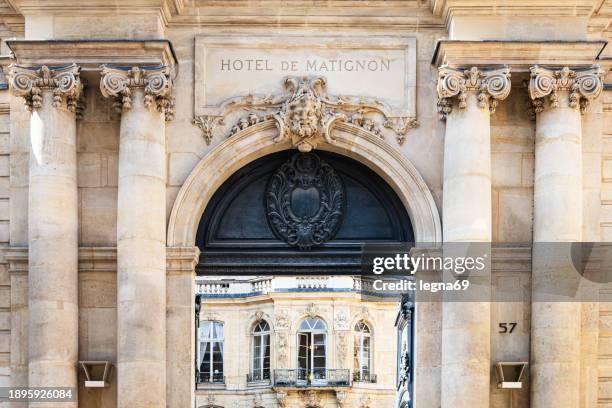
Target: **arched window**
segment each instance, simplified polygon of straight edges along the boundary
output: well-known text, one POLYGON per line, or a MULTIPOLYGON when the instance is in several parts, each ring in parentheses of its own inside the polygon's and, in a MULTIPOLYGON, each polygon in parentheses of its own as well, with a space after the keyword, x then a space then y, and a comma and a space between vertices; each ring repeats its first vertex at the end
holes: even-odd
POLYGON ((371 372, 372 364, 372 355, 371 351, 372 345, 371 331, 369 326, 365 322, 361 321, 355 325, 354 332, 354 381, 365 381, 367 382, 374 381, 374 377, 371 372))
POLYGON ((252 369, 249 381, 255 381, 270 380, 270 326, 265 320, 261 320, 254 327, 252 335, 252 369))
POLYGON ((298 332, 298 360, 297 381, 303 383, 311 383, 314 385, 325 384, 327 381, 326 351, 327 341, 327 324, 321 319, 316 317, 307 318, 301 322, 298 332))
POLYGON ((215 321, 203 321, 200 325, 199 336, 198 363, 198 381, 201 383, 224 383, 223 359, 224 339, 224 328, 223 323, 215 321))

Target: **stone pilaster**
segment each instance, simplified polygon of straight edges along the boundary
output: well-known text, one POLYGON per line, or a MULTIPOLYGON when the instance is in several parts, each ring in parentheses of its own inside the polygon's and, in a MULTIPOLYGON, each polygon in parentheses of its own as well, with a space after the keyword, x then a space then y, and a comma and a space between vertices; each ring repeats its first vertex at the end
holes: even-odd
POLYGON ((532 288, 533 292, 531 338, 531 378, 532 406, 536 408, 549 407, 574 408, 579 406, 580 383, 580 349, 581 305, 570 298, 576 289, 578 276, 571 260, 571 243, 582 241, 583 200, 582 183, 582 141, 581 114, 587 107, 589 101, 599 96, 603 87, 602 81, 603 71, 597 67, 579 71, 564 67, 554 70, 533 66, 531 70, 529 93, 532 100, 536 119, 535 163, 534 184, 534 247, 532 269, 532 288))
POLYGON ((172 81, 170 68, 162 67, 147 69, 136 67, 124 69, 103 66, 100 89, 105 97, 115 97, 122 112, 120 132, 118 183, 117 230, 117 305, 118 311, 117 332, 117 352, 118 408, 148 407, 166 408, 166 297, 166 235, 165 202, 166 168, 165 123, 172 115, 172 81))
MULTIPOLYGON (((76 108, 83 86, 80 80, 80 68, 74 64, 62 67, 26 68, 14 65, 10 67, 9 82, 13 94, 24 98, 26 105, 32 112, 30 124, 30 157, 28 219, 29 253, 28 318, 29 359, 28 374, 30 387, 77 387, 78 327, 78 213, 76 142, 76 108)), ((53 403, 31 403, 30 406, 43 407, 57 405, 53 403)))
MULTIPOLYGON (((464 256, 470 243, 490 244, 492 237, 491 176, 490 114, 494 112, 499 100, 505 99, 511 90, 509 68, 483 71, 475 67, 465 70, 446 67, 440 67, 437 88, 439 99, 438 105, 441 118, 446 120, 443 184, 443 224, 444 256, 464 256)), ((489 406, 490 372, 490 304, 486 296, 490 289, 490 271, 485 271, 485 276, 478 277, 482 288, 483 301, 466 301, 452 302, 445 300, 443 304, 441 408, 485 408, 489 406)))
POLYGON ((200 251, 197 247, 167 247, 167 255, 167 354, 167 406, 172 407, 189 407, 194 400, 195 358, 195 267, 198 263, 200 251), (182 333, 178 337, 177 333, 182 333))

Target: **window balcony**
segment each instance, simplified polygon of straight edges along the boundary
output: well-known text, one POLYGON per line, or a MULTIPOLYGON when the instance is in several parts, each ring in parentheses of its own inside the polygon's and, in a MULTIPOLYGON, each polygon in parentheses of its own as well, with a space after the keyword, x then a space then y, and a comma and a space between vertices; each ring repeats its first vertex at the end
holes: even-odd
POLYGON ((255 372, 247 374, 246 379, 247 379, 247 383, 268 382, 270 381, 270 371, 265 371, 263 372, 255 372))
POLYGON ((350 374, 350 370, 346 369, 316 369, 309 371, 302 369, 276 369, 274 372, 274 387, 305 388, 322 387, 351 387, 350 374))
POLYGON ((214 384, 215 385, 221 385, 225 384, 225 376, 221 373, 214 373, 212 374, 208 372, 197 372, 197 384, 200 385, 214 384))
POLYGON ((353 381, 356 382, 375 383, 377 382, 377 378, 376 374, 371 373, 367 372, 354 372, 353 375, 353 381))

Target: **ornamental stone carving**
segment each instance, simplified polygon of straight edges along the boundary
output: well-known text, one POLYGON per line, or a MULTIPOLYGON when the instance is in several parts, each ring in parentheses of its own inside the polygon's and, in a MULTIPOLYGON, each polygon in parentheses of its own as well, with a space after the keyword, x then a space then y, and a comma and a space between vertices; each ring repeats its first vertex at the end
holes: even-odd
POLYGON ((297 153, 271 176, 266 189, 266 214, 270 227, 276 236, 291 246, 297 247, 302 250, 308 250, 315 246, 323 244, 333 238, 341 226, 346 204, 346 198, 342 181, 333 168, 326 163, 313 153, 297 153))
POLYGON ((9 66, 9 85, 12 92, 15 96, 23 97, 26 107, 30 111, 35 110, 42 107, 42 92, 44 88, 53 91, 53 106, 56 108, 62 108, 67 109, 72 112, 77 112, 80 97, 83 90, 83 84, 80 78, 80 67, 75 64, 68 65, 63 67, 53 67, 43 66, 39 68, 22 67, 14 64, 9 66))
POLYGON ((288 336, 286 332, 281 332, 276 334, 277 358, 279 369, 287 366, 289 349, 288 342, 288 336))
POLYGON ((131 109, 132 103, 132 93, 135 88, 143 88, 145 96, 144 103, 149 108, 154 108, 165 115, 165 120, 168 121, 172 120, 174 115, 174 98, 172 94, 173 81, 172 80, 172 68, 165 66, 160 66, 152 68, 143 68, 135 66, 128 69, 118 67, 102 66, 101 79, 100 86, 103 96, 116 98, 115 106, 118 111, 131 109))
POLYGON ((346 406, 348 399, 348 394, 346 391, 342 390, 335 390, 336 400, 339 408, 343 408, 348 406, 347 404, 346 406))
POLYGON ((336 337, 336 349, 338 356, 338 361, 342 364, 344 363, 348 348, 348 331, 335 331, 336 337))
POLYGON ((323 140, 329 143, 334 143, 331 133, 332 127, 338 122, 351 123, 384 139, 384 128, 394 133, 399 144, 403 144, 408 130, 419 125, 415 117, 392 117, 390 108, 381 101, 362 97, 340 96, 330 97, 326 91, 327 83, 324 77, 307 78, 288 77, 284 80, 285 94, 262 96, 249 95, 230 99, 220 108, 221 114, 217 116, 209 115, 196 116, 192 122, 202 130, 203 137, 209 145, 212 140, 214 131, 219 126, 226 126, 226 116, 235 111, 251 111, 247 115, 237 120, 229 132, 229 137, 241 131, 265 121, 273 120, 278 128, 279 134, 275 142, 291 141, 294 147, 303 152, 308 152, 315 148, 323 140))
POLYGON ((603 79, 604 71, 597 65, 591 68, 582 70, 573 70, 568 67, 564 67, 558 70, 553 70, 536 66, 530 68, 529 94, 532 101, 534 114, 541 113, 544 109, 544 98, 548 96, 550 107, 555 108, 560 106, 559 92, 565 91, 568 97, 567 101, 563 101, 564 105, 573 108, 579 108, 582 114, 584 113, 590 101, 598 97, 601 93, 603 89, 603 79))
POLYGON ((341 310, 336 313, 334 320, 334 329, 337 330, 348 330, 349 328, 349 318, 348 314, 345 310, 341 310))
POLYGON ((492 70, 483 71, 475 67, 468 69, 451 68, 447 66, 443 66, 439 68, 437 85, 438 101, 438 111, 441 120, 445 120, 448 115, 452 112, 452 98, 456 97, 458 101, 457 105, 459 109, 465 109, 467 106, 467 92, 477 92, 478 106, 483 109, 488 107, 491 113, 494 113, 497 106, 498 101, 506 98, 509 94, 511 88, 510 75, 510 70, 508 67, 492 70))
POLYGON ((281 309, 275 312, 275 329, 278 330, 286 330, 289 328, 290 324, 288 311, 285 309, 281 309))
POLYGON ((303 408, 321 408, 321 396, 318 391, 312 390, 306 391, 299 391, 299 396, 303 404, 303 408))
POLYGON ((311 318, 317 317, 320 314, 318 309, 315 303, 310 303, 305 309, 303 313, 311 318))
POLYGON ((276 397, 279 405, 281 408, 285 408, 287 405, 287 392, 283 391, 277 391, 276 393, 276 397))

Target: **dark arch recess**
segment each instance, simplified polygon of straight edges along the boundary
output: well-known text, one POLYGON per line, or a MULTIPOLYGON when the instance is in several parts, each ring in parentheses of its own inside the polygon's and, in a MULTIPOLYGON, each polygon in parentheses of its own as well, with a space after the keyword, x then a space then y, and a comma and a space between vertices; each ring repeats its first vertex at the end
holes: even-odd
POLYGON ((287 150, 262 157, 245 166, 234 174, 217 190, 208 204, 199 224, 195 242, 202 252, 197 270, 198 274, 218 275, 273 274, 360 274, 362 248, 366 243, 379 244, 409 243, 414 241, 413 230, 407 213, 397 195, 382 178, 364 165, 350 158, 328 152, 318 151, 314 153, 333 168, 341 179, 344 186, 346 202, 341 225, 332 239, 307 251, 291 246, 275 235, 270 226, 266 214, 266 187, 272 174, 298 152, 295 150, 287 150))

